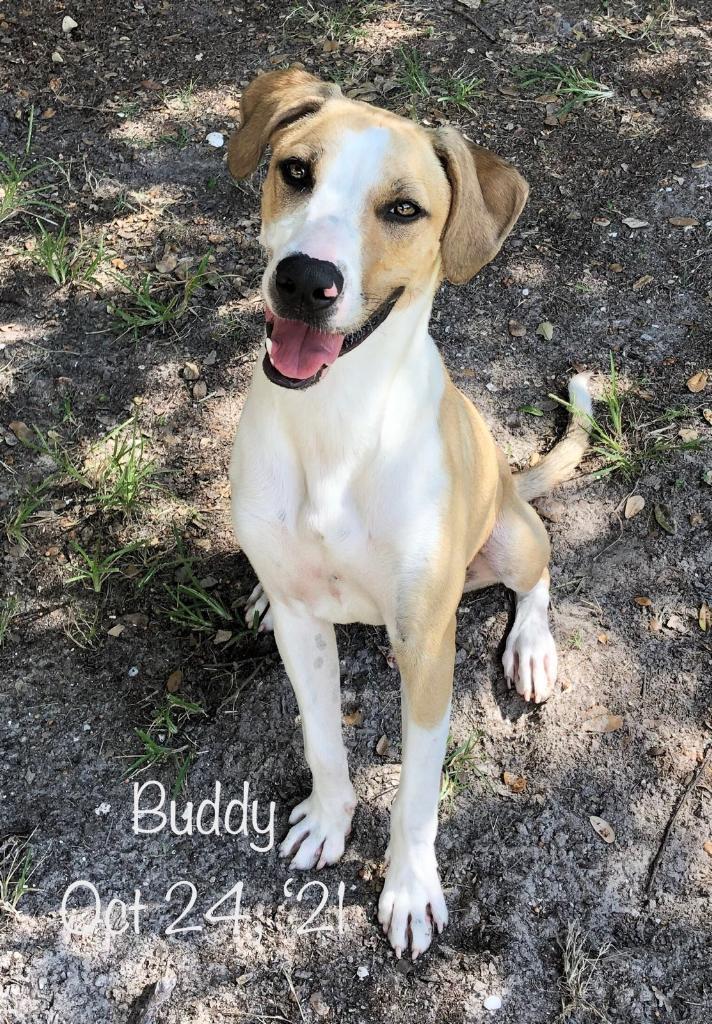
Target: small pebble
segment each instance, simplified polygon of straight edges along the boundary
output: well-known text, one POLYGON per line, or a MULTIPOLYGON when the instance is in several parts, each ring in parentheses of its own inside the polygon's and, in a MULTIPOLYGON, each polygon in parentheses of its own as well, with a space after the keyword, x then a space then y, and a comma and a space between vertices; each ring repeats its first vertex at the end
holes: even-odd
POLYGON ((492 1012, 499 1010, 502 1006, 502 1001, 500 996, 496 995, 491 995, 486 998, 483 1003, 484 1008, 492 1012))
POLYGON ((206 138, 206 142, 211 146, 215 148, 221 148, 224 144, 224 135, 219 132, 210 132, 206 138))

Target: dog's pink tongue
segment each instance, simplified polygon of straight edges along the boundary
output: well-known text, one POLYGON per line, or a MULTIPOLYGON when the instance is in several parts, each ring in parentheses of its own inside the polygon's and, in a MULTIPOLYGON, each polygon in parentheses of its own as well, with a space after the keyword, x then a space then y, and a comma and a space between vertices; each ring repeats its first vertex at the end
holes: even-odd
POLYGON ((272 325, 270 356, 273 364, 282 375, 295 379, 304 380, 314 375, 325 365, 330 365, 338 358, 345 335, 328 333, 314 329, 299 321, 287 320, 276 316, 267 309, 266 318, 272 325))

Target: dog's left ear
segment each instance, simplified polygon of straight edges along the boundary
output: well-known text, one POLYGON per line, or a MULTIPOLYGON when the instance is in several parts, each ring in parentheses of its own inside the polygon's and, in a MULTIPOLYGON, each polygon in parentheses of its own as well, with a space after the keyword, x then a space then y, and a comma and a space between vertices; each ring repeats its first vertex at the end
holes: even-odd
POLYGON ((450 126, 444 126, 434 131, 434 147, 445 169, 452 191, 450 211, 441 240, 441 251, 444 277, 453 284, 468 282, 483 266, 494 258, 520 215, 528 196, 528 184, 515 168, 489 151, 470 142, 450 126))
POLYGON ((256 168, 274 132, 301 118, 317 111, 328 98, 341 95, 339 87, 331 83, 326 83, 298 68, 289 68, 266 73, 254 79, 242 94, 240 105, 241 125, 230 138, 228 150, 228 168, 233 177, 241 179, 252 173, 256 168))

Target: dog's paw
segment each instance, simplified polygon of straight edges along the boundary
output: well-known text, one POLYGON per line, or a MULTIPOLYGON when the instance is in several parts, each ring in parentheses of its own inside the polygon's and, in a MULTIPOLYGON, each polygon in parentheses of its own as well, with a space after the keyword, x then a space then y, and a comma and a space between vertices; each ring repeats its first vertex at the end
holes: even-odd
POLYGON ((518 693, 525 701, 544 702, 551 696, 556 681, 558 660, 556 648, 546 617, 530 616, 519 622, 515 621, 507 640, 502 660, 505 675, 509 687, 514 684, 518 693))
POLYGON ((291 857, 290 869, 307 870, 316 866, 319 870, 327 865, 337 863, 344 852, 345 842, 349 832, 356 803, 355 795, 352 789, 346 798, 327 802, 319 800, 313 793, 292 810, 289 821, 292 827, 279 848, 280 857, 291 857))
POLYGON ((399 853, 392 853, 378 907, 378 919, 398 958, 409 949, 414 960, 430 946, 434 928, 440 934, 448 922, 448 913, 438 873, 435 854, 433 849, 411 848, 399 853))
POLYGON ((269 602, 261 584, 258 584, 251 593, 245 606, 245 621, 249 628, 257 628, 259 632, 273 631, 273 620, 269 602))

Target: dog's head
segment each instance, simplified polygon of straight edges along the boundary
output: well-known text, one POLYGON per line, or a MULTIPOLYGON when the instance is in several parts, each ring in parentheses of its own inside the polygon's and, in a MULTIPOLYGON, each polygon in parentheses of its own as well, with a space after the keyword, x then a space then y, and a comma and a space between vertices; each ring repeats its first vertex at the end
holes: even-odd
POLYGON ((338 87, 297 69, 270 72, 254 80, 241 96, 241 125, 229 142, 228 167, 238 180, 253 172, 269 144, 272 155, 263 191, 261 240, 270 255, 263 284, 270 344, 264 368, 272 381, 288 387, 305 387, 319 379, 324 369, 374 331, 398 302, 405 304, 415 295, 432 290, 443 277, 454 283, 465 283, 495 256, 519 216, 529 192, 525 181, 514 168, 483 148, 474 145, 449 126, 430 131, 400 116, 342 96, 338 87))

